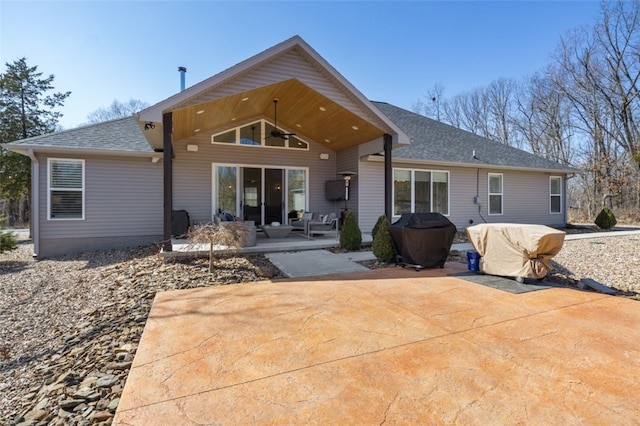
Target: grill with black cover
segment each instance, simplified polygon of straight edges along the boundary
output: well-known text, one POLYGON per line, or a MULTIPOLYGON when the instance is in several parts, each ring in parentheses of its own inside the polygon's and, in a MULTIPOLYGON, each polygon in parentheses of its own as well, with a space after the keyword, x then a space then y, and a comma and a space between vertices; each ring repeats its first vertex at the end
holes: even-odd
POLYGON ((394 222, 390 227, 391 234, 399 263, 414 267, 444 267, 457 231, 456 226, 440 213, 409 213, 402 214, 398 221, 394 222))

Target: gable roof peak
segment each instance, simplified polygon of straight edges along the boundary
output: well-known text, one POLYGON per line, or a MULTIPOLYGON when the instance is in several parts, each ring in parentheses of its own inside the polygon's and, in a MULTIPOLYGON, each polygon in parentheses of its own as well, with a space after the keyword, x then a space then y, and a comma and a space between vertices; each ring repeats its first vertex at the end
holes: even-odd
MULTIPOLYGON (((295 35, 281 42, 212 76, 185 89, 139 112, 135 116, 140 121, 148 121, 161 122, 162 113, 184 103, 186 101, 197 96, 204 91, 254 67, 287 52, 298 48, 312 57, 317 61, 324 62, 318 53, 298 35, 295 35)), ((326 62, 322 65, 330 67, 326 62)))

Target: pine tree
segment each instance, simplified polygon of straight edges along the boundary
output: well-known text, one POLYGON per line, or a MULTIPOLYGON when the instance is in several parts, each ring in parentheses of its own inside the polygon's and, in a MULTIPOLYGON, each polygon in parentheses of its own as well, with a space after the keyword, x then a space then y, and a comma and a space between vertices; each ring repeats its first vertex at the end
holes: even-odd
MULTIPOLYGON (((37 66, 29 67, 24 57, 10 64, 6 62, 6 72, 0 75, 0 143, 6 143, 55 131, 59 120, 63 114, 53 109, 63 106, 64 100, 69 96, 71 92, 46 94, 54 89, 52 83, 54 79, 53 74, 46 78, 42 78, 42 73, 37 71, 37 66)), ((0 147, 0 197, 15 203, 22 198, 27 197, 30 192, 30 158, 10 151, 0 147)))
POLYGON ((4 217, 0 217, 0 254, 9 251, 14 250, 17 246, 17 239, 15 234, 12 232, 1 231, 4 220, 4 217))

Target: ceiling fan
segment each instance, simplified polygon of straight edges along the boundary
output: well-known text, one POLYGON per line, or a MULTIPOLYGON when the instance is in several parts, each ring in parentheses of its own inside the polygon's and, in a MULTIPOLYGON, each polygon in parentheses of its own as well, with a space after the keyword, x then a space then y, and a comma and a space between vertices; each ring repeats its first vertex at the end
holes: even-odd
POLYGON ((284 140, 288 140, 288 137, 296 135, 295 133, 290 133, 284 132, 278 129, 277 124, 277 109, 278 99, 274 97, 273 101, 274 105, 274 129, 270 131, 270 136, 267 136, 267 138, 271 137, 275 137, 280 138, 284 140))

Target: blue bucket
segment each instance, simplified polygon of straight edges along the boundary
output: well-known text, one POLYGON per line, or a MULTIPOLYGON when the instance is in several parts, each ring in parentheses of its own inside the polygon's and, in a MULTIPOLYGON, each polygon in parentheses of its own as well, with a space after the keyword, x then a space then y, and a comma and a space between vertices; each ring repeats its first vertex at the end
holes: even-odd
POLYGON ((468 270, 476 272, 480 272, 480 257, 481 257, 478 252, 474 251, 468 251, 467 254, 468 266, 468 270))

